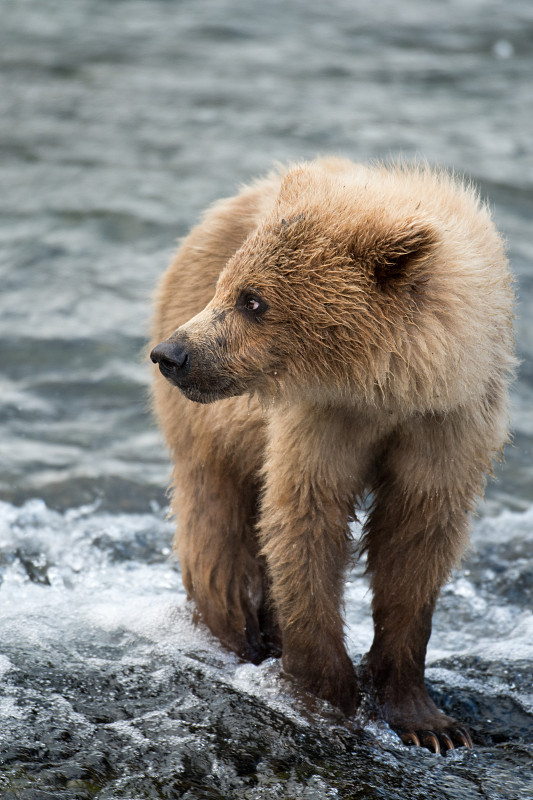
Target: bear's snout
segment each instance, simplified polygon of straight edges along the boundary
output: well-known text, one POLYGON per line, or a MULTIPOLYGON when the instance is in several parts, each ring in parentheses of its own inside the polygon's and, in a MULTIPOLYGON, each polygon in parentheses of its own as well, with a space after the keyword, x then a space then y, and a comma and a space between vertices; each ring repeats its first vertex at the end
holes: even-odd
POLYGON ((161 374, 172 384, 178 388, 188 399, 201 403, 210 403, 220 399, 242 393, 242 389, 238 389, 233 377, 220 368, 220 364, 214 356, 212 349, 204 343, 200 346, 196 343, 191 343, 188 336, 181 332, 176 332, 173 336, 157 345, 150 353, 150 357, 153 363, 158 365, 161 374))
POLYGON ((190 371, 191 363, 191 355, 188 350, 182 343, 169 339, 160 343, 151 351, 150 356, 153 363, 157 364, 162 375, 172 383, 181 388, 190 371))

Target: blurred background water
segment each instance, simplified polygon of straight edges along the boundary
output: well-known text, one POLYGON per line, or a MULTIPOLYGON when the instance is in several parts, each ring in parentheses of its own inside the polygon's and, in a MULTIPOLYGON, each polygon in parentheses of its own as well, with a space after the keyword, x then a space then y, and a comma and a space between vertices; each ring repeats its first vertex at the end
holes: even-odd
MULTIPOLYGON (((0 580, 0 761, 0 790, 6 798, 77 797, 412 798, 529 798, 533 790, 531 764, 533 649, 532 581, 533 303, 533 5, 527 0, 405 0, 255 1, 247 0, 0 0, 0 580), (506 239, 519 297, 516 325, 521 370, 513 391, 513 440, 472 531, 476 549, 442 594, 429 654, 428 682, 440 705, 472 725, 478 749, 443 759, 421 751, 405 751, 383 726, 370 724, 353 734, 322 715, 309 718, 287 692, 276 661, 251 668, 224 652, 203 630, 192 630, 177 567, 169 559, 172 524, 164 520, 169 470, 165 451, 148 411, 149 370, 144 358, 152 291, 175 246, 208 203, 269 169, 273 161, 303 160, 330 151, 359 160, 420 157, 462 173, 478 185, 506 239)), ((350 649, 356 662, 370 643, 369 600, 359 566, 346 586, 350 649)))

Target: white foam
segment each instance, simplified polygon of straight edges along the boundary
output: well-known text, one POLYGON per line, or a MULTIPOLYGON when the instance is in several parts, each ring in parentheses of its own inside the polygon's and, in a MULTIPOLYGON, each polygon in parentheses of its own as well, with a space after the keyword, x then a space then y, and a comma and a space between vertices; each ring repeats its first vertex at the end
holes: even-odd
POLYGON ((14 698, 8 696, 6 697, 0 698, 0 720, 2 720, 4 725, 9 725, 10 722, 14 720, 23 719, 26 711, 18 706, 14 698))
MULTIPOLYGON (((159 653, 182 663, 191 659, 239 691, 255 695, 271 706, 295 714, 288 687, 281 678, 279 661, 270 660, 257 667, 244 663, 223 649, 205 628, 192 626, 192 615, 174 562, 163 555, 168 552, 174 526, 157 513, 152 515, 102 514, 92 505, 62 514, 49 509, 38 499, 19 508, 0 502, 0 550, 4 557, 3 582, 0 587, 0 641, 12 648, 28 647, 45 651, 59 647, 76 652, 80 637, 89 636, 94 640, 116 633, 127 634, 135 644, 128 657, 147 664, 159 653), (42 582, 33 582, 17 553, 24 553, 42 572, 42 582), (142 560, 145 550, 137 548, 139 540, 153 542, 152 558, 142 560)), ((458 572, 443 593, 436 611, 427 664, 459 654, 500 660, 533 659, 533 610, 513 605, 504 595, 490 592, 491 573, 488 568, 482 587, 473 581, 467 570, 458 572)), ((352 573, 346 585, 347 636, 350 653, 356 660, 368 650, 372 640, 369 586, 360 564, 352 573)), ((512 540, 526 540, 533 525, 533 507, 525 512, 502 512, 498 517, 481 519, 474 525, 473 540, 479 549, 488 541, 492 546, 512 540)), ((0 675, 8 675, 13 666, 8 656, 0 656, 0 675)), ((6 697, 0 713, 15 713, 13 703, 6 697)), ((512 580, 512 565, 505 564, 508 579, 512 580)))
POLYGON ((11 661, 4 655, 0 654, 0 678, 2 677, 13 668, 11 661))

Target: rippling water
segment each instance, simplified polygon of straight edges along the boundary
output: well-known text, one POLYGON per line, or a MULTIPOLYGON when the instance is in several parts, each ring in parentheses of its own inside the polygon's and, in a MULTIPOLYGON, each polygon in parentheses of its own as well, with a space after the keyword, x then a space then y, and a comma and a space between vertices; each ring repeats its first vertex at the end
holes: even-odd
MULTIPOLYGON (((57 0, 0 0, 0 580, 0 760, 0 790, 6 798, 416 798, 529 798, 533 792, 532 751, 533 407, 533 245, 530 232, 533 209, 533 6, 526 0, 449 0, 442 3, 332 0, 328 3, 234 0, 77 0, 76 4, 57 0), (239 662, 191 624, 176 565, 169 558, 172 525, 164 520, 169 469, 162 444, 147 411, 149 372, 143 358, 153 285, 167 264, 176 238, 185 234, 206 204, 280 161, 310 157, 328 151, 363 159, 419 156, 472 177, 492 206, 496 221, 506 237, 520 301, 516 326, 522 367, 513 392, 513 441, 474 527, 475 551, 443 592, 430 645, 428 679, 440 706, 471 724, 478 748, 444 758, 404 749, 384 727, 371 723, 349 732, 326 712, 309 716, 287 690, 275 660, 256 668, 239 662)), ((356 663, 370 643, 369 599, 359 566, 346 586, 350 649, 356 663)))

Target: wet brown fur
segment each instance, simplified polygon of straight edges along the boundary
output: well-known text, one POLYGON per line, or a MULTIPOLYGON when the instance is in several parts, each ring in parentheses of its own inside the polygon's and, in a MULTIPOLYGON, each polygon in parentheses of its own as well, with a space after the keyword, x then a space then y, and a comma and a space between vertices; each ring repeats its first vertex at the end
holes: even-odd
POLYGON ((367 660, 384 716, 398 732, 431 730, 456 736, 456 722, 438 712, 424 688, 424 662, 433 609, 440 589, 468 543, 468 516, 507 437, 507 384, 514 364, 511 323, 513 294, 501 240, 474 191, 448 175, 425 167, 365 167, 332 157, 277 171, 212 207, 180 247, 159 288, 152 340, 181 341, 192 355, 189 399, 155 371, 154 405, 173 457, 173 508, 179 521, 175 543, 187 592, 213 633, 243 657, 256 661, 283 648, 283 668, 305 688, 352 714, 359 703, 359 687, 345 647, 342 611, 343 585, 351 551, 349 524, 360 499, 373 492, 363 540, 372 585, 375 638, 367 660), (255 320, 237 310, 241 293, 252 289, 269 307, 255 320))

